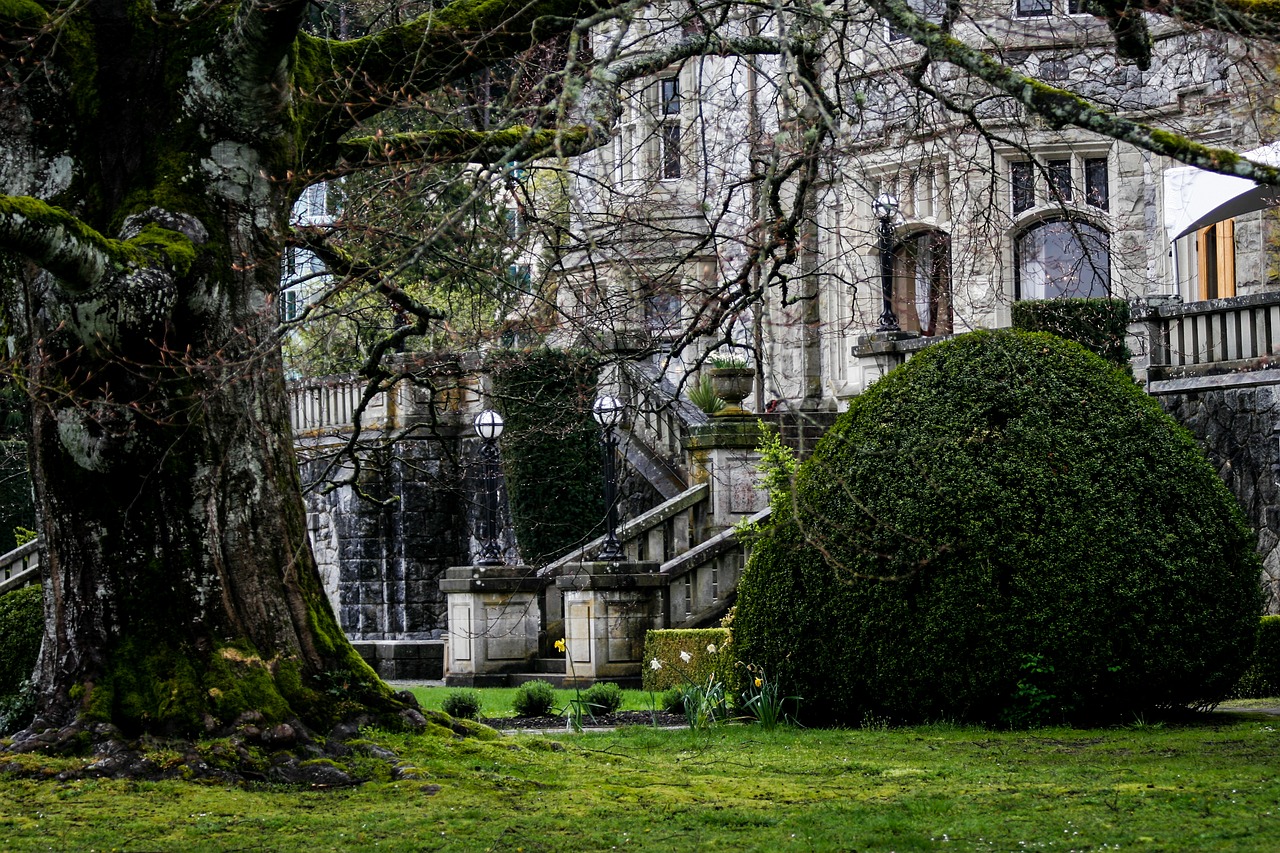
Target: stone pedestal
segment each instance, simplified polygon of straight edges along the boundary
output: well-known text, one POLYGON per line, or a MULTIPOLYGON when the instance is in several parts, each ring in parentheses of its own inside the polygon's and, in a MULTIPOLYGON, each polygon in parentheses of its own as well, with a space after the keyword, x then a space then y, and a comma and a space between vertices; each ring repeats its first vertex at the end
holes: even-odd
POLYGON ((872 333, 860 336, 853 351, 858 360, 858 367, 860 374, 861 386, 865 388, 892 370, 905 362, 911 350, 910 343, 921 338, 919 332, 897 331, 887 331, 872 333))
POLYGON ((663 627, 665 579, 659 572, 657 562, 587 562, 566 566, 564 574, 557 578, 556 585, 564 593, 564 618, 566 650, 566 684, 587 684, 604 680, 629 682, 640 678, 645 635, 648 630, 663 627))
POLYGON ((449 648, 445 681, 452 686, 480 686, 506 684, 506 673, 532 670, 538 651, 540 616, 537 593, 549 582, 536 576, 534 569, 526 566, 510 567, 463 566, 448 569, 440 585, 447 598, 449 648))
POLYGON ((744 417, 715 418, 709 425, 695 428, 684 444, 690 461, 692 483, 709 483, 711 487, 710 510, 707 520, 708 529, 702 532, 704 538, 729 527, 767 506, 767 495, 757 487, 759 480, 758 464, 761 435, 757 416, 752 415, 744 417))

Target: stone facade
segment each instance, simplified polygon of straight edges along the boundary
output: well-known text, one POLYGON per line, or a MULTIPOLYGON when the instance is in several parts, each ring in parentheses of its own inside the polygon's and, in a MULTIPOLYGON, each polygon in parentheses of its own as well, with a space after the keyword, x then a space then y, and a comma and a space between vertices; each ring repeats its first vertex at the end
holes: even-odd
POLYGON ((1277 504, 1278 491, 1276 467, 1280 460, 1275 429, 1280 420, 1280 390, 1274 384, 1242 387, 1207 387, 1201 390, 1156 395, 1163 408, 1192 432, 1225 482, 1238 499, 1250 522, 1258 530, 1258 550, 1263 559, 1262 585, 1266 599, 1266 613, 1280 613, 1280 508, 1277 504))

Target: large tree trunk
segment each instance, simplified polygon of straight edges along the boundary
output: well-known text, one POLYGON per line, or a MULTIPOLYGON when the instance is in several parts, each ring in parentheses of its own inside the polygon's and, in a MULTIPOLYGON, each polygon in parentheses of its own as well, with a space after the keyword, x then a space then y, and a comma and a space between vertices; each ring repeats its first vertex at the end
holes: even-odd
POLYGON ((112 722, 127 732, 196 733, 233 725, 244 713, 323 726, 351 713, 395 711, 397 702, 346 641, 326 600, 309 547, 276 334, 279 263, 291 200, 302 184, 289 178, 299 162, 284 94, 270 89, 230 117, 209 106, 232 103, 233 82, 198 62, 193 47, 208 48, 200 23, 169 27, 112 0, 92 0, 73 38, 50 51, 45 79, 28 75, 0 90, 0 142, 28 160, 0 173, 5 195, 46 198, 75 215, 62 246, 43 251, 12 236, 14 218, 55 226, 64 212, 34 204, 10 210, 10 242, 35 263, 4 285, 9 321, 25 342, 25 377, 33 404, 31 460, 48 558, 44 565, 46 632, 37 670, 39 706, 33 730, 112 722), (75 240, 81 225, 116 241, 75 240), (98 276, 94 241, 111 271, 98 276))

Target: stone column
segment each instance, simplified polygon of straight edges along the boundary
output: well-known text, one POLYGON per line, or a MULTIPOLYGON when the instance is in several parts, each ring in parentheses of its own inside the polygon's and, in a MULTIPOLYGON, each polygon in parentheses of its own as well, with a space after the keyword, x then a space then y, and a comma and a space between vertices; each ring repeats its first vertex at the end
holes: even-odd
POLYGON ((538 576, 533 568, 525 566, 464 566, 449 568, 439 586, 447 596, 449 644, 445 682, 452 686, 499 686, 507 684, 507 673, 532 671, 537 657, 540 616, 537 593, 550 582, 538 576))
POLYGON ((645 635, 648 630, 663 627, 663 599, 667 579, 658 573, 657 562, 586 562, 566 566, 565 573, 556 579, 556 585, 564 594, 564 617, 566 652, 566 685, 585 685, 603 680, 638 683, 640 679, 645 635))
POLYGON ((688 457, 692 484, 708 483, 711 487, 710 510, 705 521, 706 529, 697 532, 695 538, 700 542, 767 506, 767 495, 758 487, 760 454, 757 449, 762 438, 757 416, 742 417, 716 417, 707 425, 694 428, 684 444, 688 457))

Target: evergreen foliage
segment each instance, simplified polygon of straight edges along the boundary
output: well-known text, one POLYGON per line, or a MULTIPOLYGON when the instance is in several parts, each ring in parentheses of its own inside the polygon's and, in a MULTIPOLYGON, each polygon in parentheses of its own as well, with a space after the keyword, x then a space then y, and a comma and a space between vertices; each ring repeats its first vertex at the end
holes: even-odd
MULTIPOLYGON (((756 546, 741 583, 733 626, 736 655, 775 674, 784 691, 804 696, 805 717, 854 725, 868 718, 906 720, 956 719, 1020 725, 1218 701, 1231 692, 1253 645, 1261 601, 1258 557, 1240 509, 1192 439, 1129 379, 1081 347, 1051 335, 1012 331, 972 333, 928 348, 858 396, 801 467, 794 487, 794 513, 781 512, 756 546)), ((775 512, 789 503, 774 496, 775 512)))
POLYGON ((34 699, 30 686, 30 679, 34 669, 42 638, 44 623, 41 586, 33 585, 0 596, 0 735, 8 733, 26 724, 34 711, 34 699))
POLYGON ((487 365, 493 380, 493 389, 506 423, 501 441, 502 463, 516 535, 523 561, 531 565, 543 565, 598 534, 604 517, 599 429, 590 412, 596 395, 596 363, 591 353, 540 348, 527 350, 507 350, 492 352, 487 365))
POLYGON ((1126 368, 1129 364, 1130 354, 1126 345, 1127 329, 1131 314, 1128 302, 1122 299, 1090 298, 1068 298, 1044 300, 1021 300, 1012 305, 1012 327, 1024 331, 1047 332, 1080 344, 1118 367, 1126 368))
POLYGON ((1236 698, 1267 698, 1280 696, 1280 616, 1264 616, 1258 626, 1257 642, 1249 663, 1233 694, 1236 698))
POLYGON ((457 719, 478 719, 483 706, 483 701, 479 692, 472 689, 459 689, 451 692, 444 700, 441 707, 444 712, 457 719))
POLYGON ((598 682, 582 692, 582 698, 591 714, 612 714, 620 708, 623 702, 623 694, 621 689, 615 682, 598 682))
POLYGON ((519 686, 512 700, 512 706, 517 716, 523 717, 546 716, 552 712, 556 702, 556 695, 554 689, 547 681, 530 681, 519 686))
POLYGON ((706 684, 710 680, 728 682, 733 675, 734 665, 733 653, 730 649, 730 631, 725 628, 708 628, 704 629, 672 629, 650 630, 646 632, 643 659, 642 688, 651 691, 660 691, 672 687, 706 684), (660 661, 658 668, 651 665, 654 660, 660 661), (690 656, 688 662, 683 659, 682 654, 690 656))

